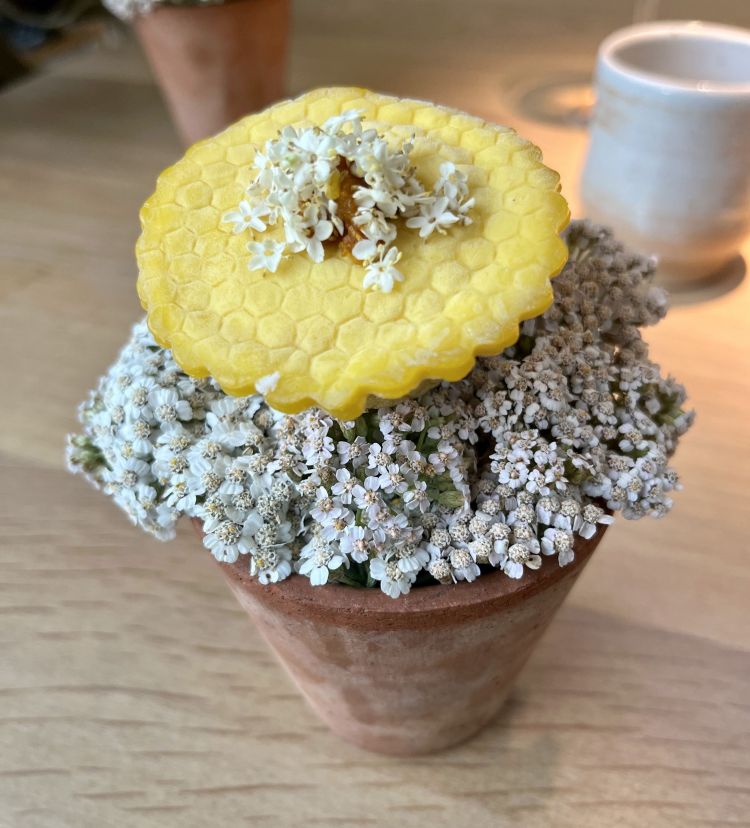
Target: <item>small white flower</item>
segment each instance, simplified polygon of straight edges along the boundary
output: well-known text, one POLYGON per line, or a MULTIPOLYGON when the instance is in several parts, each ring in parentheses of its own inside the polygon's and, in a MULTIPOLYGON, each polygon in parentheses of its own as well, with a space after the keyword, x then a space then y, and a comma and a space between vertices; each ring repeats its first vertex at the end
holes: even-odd
POLYGON ((343 441, 338 442, 336 447, 341 464, 352 464, 355 469, 364 463, 369 455, 369 446, 363 437, 357 436, 353 442, 343 441))
POLYGON ((369 448, 368 467, 377 470, 379 474, 386 470, 391 461, 391 453, 385 444, 376 443, 372 443, 369 448))
POLYGON ((449 559, 454 576, 458 580, 465 580, 470 582, 476 579, 482 573, 468 548, 463 548, 451 547, 449 553, 449 559))
POLYGON ((136 490, 141 483, 150 483, 152 479, 149 465, 143 460, 132 457, 124 460, 119 458, 113 466, 111 473, 111 479, 126 488, 136 490))
POLYGON ((207 532, 204 537, 204 544, 212 553, 218 561, 228 563, 236 562, 240 554, 246 554, 253 551, 256 547, 252 537, 259 527, 260 520, 256 515, 252 515, 244 525, 238 524, 233 521, 227 520, 220 522, 211 532, 207 532))
POLYGON ((358 508, 367 510, 369 515, 371 511, 380 507, 381 499, 378 493, 380 486, 380 481, 379 477, 367 476, 362 484, 358 484, 353 488, 352 495, 358 508))
POLYGON ((323 261, 325 253, 322 243, 331 237, 334 228, 332 222, 322 217, 317 208, 311 204, 305 211, 302 218, 301 247, 313 262, 319 263, 323 261))
POLYGON ((407 227, 419 230, 419 237, 424 238, 428 237, 435 231, 444 233, 448 227, 456 223, 459 219, 449 208, 449 198, 441 197, 433 201, 420 205, 420 215, 407 219, 407 227))
POLYGON ((196 504, 197 496, 194 490, 193 491, 184 475, 176 475, 171 478, 171 484, 164 490, 164 497, 167 504, 180 511, 187 512, 192 511, 196 504))
POLYGON ((339 540, 342 536, 354 522, 354 513, 344 506, 337 505, 326 514, 324 520, 321 521, 322 529, 320 536, 323 540, 330 541, 339 540))
POLYGON ((614 521, 614 517, 605 513, 602 509, 593 504, 588 504, 583 509, 580 515, 575 517, 573 528, 579 535, 585 539, 590 539, 596 534, 596 524, 605 525, 611 525, 614 521))
POLYGON ((352 127, 354 134, 358 134, 361 128, 360 123, 363 113, 361 110, 345 110, 341 115, 332 116, 325 121, 322 128, 324 132, 333 133, 338 133, 344 126, 348 125, 352 127))
POLYGON ((405 276, 394 266, 401 260, 401 253, 396 247, 391 247, 386 253, 382 253, 379 259, 374 260, 367 265, 363 284, 364 288, 376 288, 386 293, 391 292, 395 283, 404 281, 405 276))
POLYGON ((148 455, 155 449, 149 438, 152 432, 152 427, 148 421, 140 417, 137 419, 133 419, 124 426, 122 430, 122 437, 130 443, 135 455, 143 457, 148 455))
POLYGON ((378 255, 378 241, 370 238, 366 238, 357 242, 352 249, 352 255, 357 259, 367 262, 374 260, 378 255))
POLYGON ((345 555, 336 552, 318 538, 314 538, 302 548, 297 572, 308 576, 312 585, 317 586, 326 584, 332 571, 342 566, 349 567, 349 562, 345 555))
POLYGON ((388 596, 395 599, 401 595, 409 592, 416 578, 416 574, 410 571, 406 573, 400 569, 396 561, 386 561, 380 557, 375 557, 370 562, 370 573, 373 579, 380 581, 380 588, 388 596))
POLYGON ((349 505, 352 501, 353 491, 357 483, 357 479, 353 477, 349 471, 344 468, 339 468, 336 473, 336 478, 337 482, 333 485, 331 491, 339 499, 341 503, 349 505))
POLYGON ((382 471, 379 477, 380 485, 380 490, 389 494, 403 494, 408 488, 408 483, 403 474, 401 468, 398 464, 391 463, 382 471))
POLYGON ((430 562, 430 553, 426 549, 410 544, 406 544, 401 546, 397 549, 395 559, 400 570, 407 573, 417 573, 425 567, 430 562))
POLYGON ((272 273, 275 273, 280 263, 286 247, 285 242, 278 242, 272 239, 265 239, 261 242, 249 242, 246 246, 252 255, 248 263, 248 268, 253 271, 258 270, 266 270, 272 273))
POLYGON ((287 578, 292 573, 291 554, 286 546, 280 544, 273 547, 267 547, 255 550, 250 562, 250 574, 257 577, 261 584, 276 583, 287 578))
POLYGON ((268 206, 264 203, 251 204, 245 199, 240 202, 238 210, 228 212, 223 216, 222 221, 226 223, 234 223, 233 233, 238 234, 248 229, 250 229, 262 232, 266 230, 266 223, 261 219, 269 214, 270 210, 268 206))
POLYGON ((541 541, 541 552, 545 555, 558 555, 558 561, 560 566, 564 566, 573 561, 574 555, 574 538, 572 533, 562 529, 550 527, 545 531, 541 541))
POLYGON ((366 531, 363 526, 349 525, 345 530, 343 535, 340 540, 340 549, 343 554, 348 556, 356 562, 361 563, 366 561, 370 557, 368 552, 369 546, 366 531))
POLYGON ((170 425, 175 423, 179 420, 189 420, 192 416, 192 409, 186 400, 180 398, 177 392, 172 388, 157 388, 149 393, 149 404, 152 410, 155 420, 163 425, 170 425))
POLYGON ((525 543, 515 543, 508 548, 506 564, 505 562, 503 569, 509 577, 516 578, 520 578, 523 573, 524 566, 534 570, 538 569, 542 563, 540 555, 535 552, 525 543))
POLYGON ((411 486, 403 495, 404 503, 408 508, 418 510, 422 513, 428 512, 431 502, 427 492, 427 484, 423 481, 415 481, 411 486))
POLYGON ((504 568, 503 567, 507 560, 507 554, 509 545, 510 531, 506 537, 495 537, 493 541, 493 548, 488 557, 488 562, 494 567, 504 568))

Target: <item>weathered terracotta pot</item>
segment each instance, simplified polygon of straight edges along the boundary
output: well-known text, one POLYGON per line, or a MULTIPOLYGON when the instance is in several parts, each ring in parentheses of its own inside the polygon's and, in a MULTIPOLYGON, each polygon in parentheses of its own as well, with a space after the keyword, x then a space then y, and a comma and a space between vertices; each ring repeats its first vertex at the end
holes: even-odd
POLYGON ((293 576, 277 585, 263 586, 249 576, 246 561, 220 566, 232 590, 316 713, 341 737, 371 751, 402 756, 434 752, 472 737, 498 713, 523 665, 604 534, 603 526, 594 538, 577 544, 575 562, 561 569, 555 559, 546 559, 538 572, 527 572, 519 582, 498 573, 485 574, 472 583, 417 588, 395 601, 376 589, 360 589, 339 585, 312 587, 307 578, 293 576))
POLYGON ((289 18, 289 0, 238 0, 217 5, 161 5, 135 19, 134 27, 161 89, 180 135, 186 145, 216 133, 243 115, 259 110, 283 96, 285 60, 289 18))

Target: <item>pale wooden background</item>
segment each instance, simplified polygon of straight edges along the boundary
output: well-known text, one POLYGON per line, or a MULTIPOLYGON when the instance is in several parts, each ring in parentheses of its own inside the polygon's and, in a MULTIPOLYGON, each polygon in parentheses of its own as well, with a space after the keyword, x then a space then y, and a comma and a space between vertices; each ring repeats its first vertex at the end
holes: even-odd
MULTIPOLYGON (((163 546, 139 534, 105 499, 63 471, 62 446, 77 404, 113 357, 139 313, 132 251, 139 207, 159 170, 176 158, 180 150, 135 46, 128 40, 72 58, 0 97, 0 522, 0 827, 99 828, 103 826, 507 826, 750 826, 750 650, 748 545, 750 289, 745 281, 698 304, 682 303, 649 337, 657 358, 687 383, 700 418, 675 458, 687 488, 665 522, 616 523, 533 658, 503 716, 481 738, 441 756, 411 761, 381 759, 340 743, 312 718, 227 591, 210 558, 184 528, 177 542, 163 546)), ((543 147, 575 208, 585 134, 531 119, 529 90, 554 76, 575 81, 588 76, 598 39, 649 3, 555 2, 320 2, 297 4, 289 91, 325 83, 361 83, 392 92, 433 98, 518 127, 543 147)), ((701 16, 750 26, 750 6, 742 2, 662 2, 662 17, 701 16)))

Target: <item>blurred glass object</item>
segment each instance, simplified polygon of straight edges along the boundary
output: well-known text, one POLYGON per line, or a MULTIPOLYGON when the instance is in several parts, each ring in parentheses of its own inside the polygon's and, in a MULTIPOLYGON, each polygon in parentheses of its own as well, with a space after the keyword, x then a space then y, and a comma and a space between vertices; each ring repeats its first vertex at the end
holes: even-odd
MULTIPOLYGON (((517 103, 518 109, 528 118, 553 125, 575 128, 585 128, 589 122, 594 102, 594 94, 590 72, 579 72, 560 75, 540 82, 523 92, 519 97, 517 103)), ((632 15, 633 24, 657 19, 660 0, 635 0, 632 15)))

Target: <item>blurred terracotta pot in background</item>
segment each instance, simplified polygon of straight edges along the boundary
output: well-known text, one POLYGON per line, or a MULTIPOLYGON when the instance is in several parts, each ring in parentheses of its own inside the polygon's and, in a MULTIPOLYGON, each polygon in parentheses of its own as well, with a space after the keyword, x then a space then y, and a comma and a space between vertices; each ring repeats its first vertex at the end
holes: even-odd
POLYGON ((168 106, 177 130, 186 145, 214 134, 242 116, 265 107, 283 96, 285 62, 289 20, 289 0, 238 0, 218 5, 161 5, 135 19, 134 26, 168 106))
MULTIPOLYGON (((360 589, 334 584, 314 588, 306 577, 293 576, 275 585, 263 586, 248 574, 247 560, 220 566, 231 588, 315 712, 339 736, 368 750, 395 755, 420 755, 440 750, 472 737, 496 716, 534 647, 603 536, 603 528, 590 540, 578 539, 575 561, 562 569, 555 559, 546 559, 540 569, 514 581, 500 572, 486 573, 472 583, 415 588, 395 601, 376 589, 360 589)), ((195 529, 202 535, 200 522, 194 521, 195 529)))

